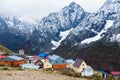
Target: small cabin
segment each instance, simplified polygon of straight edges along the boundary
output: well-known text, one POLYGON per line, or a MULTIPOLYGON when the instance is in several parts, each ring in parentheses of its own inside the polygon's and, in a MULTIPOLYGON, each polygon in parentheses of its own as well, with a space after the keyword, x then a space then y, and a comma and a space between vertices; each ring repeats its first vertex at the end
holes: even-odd
POLYGON ((78 58, 74 61, 76 62, 73 64, 73 70, 77 72, 80 72, 80 74, 83 70, 84 69, 88 66, 87 65, 85 61, 82 59, 78 58))
POLYGON ((19 55, 24 55, 24 50, 22 49, 19 50, 19 55))
POLYGON ((43 64, 44 65, 42 61, 40 60, 42 59, 38 59, 36 58, 32 60, 32 63, 35 65, 40 66, 38 67, 43 68, 43 64))
POLYGON ((8 56, 8 57, 1 59, 0 60, 0 64, 8 66, 21 66, 19 65, 23 64, 27 62, 24 60, 25 59, 17 56, 8 56))
POLYGON ((66 68, 67 67, 66 62, 67 61, 63 58, 57 55, 51 55, 53 56, 48 56, 49 61, 52 65, 53 68, 56 69, 66 68))
POLYGON ((43 68, 45 69, 52 68, 52 64, 50 63, 48 59, 41 59, 41 60, 43 64, 43 68))

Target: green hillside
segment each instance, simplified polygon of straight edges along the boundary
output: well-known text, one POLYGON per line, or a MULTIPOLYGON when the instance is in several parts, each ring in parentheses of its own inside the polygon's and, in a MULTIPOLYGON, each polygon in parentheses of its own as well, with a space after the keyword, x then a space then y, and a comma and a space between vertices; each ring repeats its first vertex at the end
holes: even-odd
POLYGON ((0 46, 0 52, 6 53, 7 54, 12 53, 12 51, 5 47, 1 45, 0 46))

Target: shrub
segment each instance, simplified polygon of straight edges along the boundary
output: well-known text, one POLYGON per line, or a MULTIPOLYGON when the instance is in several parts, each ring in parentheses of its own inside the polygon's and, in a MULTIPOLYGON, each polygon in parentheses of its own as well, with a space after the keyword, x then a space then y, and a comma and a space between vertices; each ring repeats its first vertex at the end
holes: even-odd
POLYGON ((72 69, 64 69, 60 71, 61 73, 61 74, 74 77, 81 77, 81 74, 79 73, 74 72, 72 69))
POLYGON ((12 76, 12 74, 8 73, 6 75, 12 76))
POLYGON ((6 67, 1 70, 8 70, 10 69, 6 67))
POLYGON ((0 66, 6 66, 4 64, 0 64, 0 66))
POLYGON ((21 68, 17 68, 17 70, 23 71, 23 69, 21 68))

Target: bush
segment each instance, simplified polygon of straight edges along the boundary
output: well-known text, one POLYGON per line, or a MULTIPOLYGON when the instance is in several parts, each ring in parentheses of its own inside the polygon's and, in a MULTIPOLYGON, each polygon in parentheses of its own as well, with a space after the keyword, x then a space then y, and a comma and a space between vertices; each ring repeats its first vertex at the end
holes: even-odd
POLYGON ((81 74, 79 73, 74 72, 72 69, 64 69, 60 71, 61 73, 61 74, 74 77, 81 77, 81 74))
POLYGON ((53 72, 52 68, 47 68, 49 69, 45 69, 42 71, 49 73, 49 74, 53 73, 53 72))
POLYGON ((1 70, 8 70, 10 69, 6 67, 1 70))
POLYGON ((12 74, 8 73, 6 75, 12 76, 12 74))
POLYGON ((6 66, 4 64, 0 64, 0 66, 6 66))
POLYGON ((22 71, 24 70, 21 68, 16 69, 22 71))

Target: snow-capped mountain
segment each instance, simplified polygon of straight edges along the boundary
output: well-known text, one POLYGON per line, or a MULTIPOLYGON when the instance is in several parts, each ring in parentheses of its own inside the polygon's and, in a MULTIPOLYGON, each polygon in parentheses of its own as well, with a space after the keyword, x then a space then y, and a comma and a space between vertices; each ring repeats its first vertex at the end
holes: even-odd
POLYGON ((120 38, 119 40, 120 35, 119 37, 120 30, 119 29, 120 25, 119 24, 120 20, 119 16, 120 18, 120 1, 118 0, 108 0, 101 8, 101 9, 97 11, 99 12, 89 14, 89 15, 85 17, 83 21, 81 21, 77 27, 73 29, 67 37, 65 41, 62 43, 65 45, 71 45, 71 47, 76 46, 74 45, 79 45, 81 43, 88 44, 92 42, 94 42, 100 40, 104 37, 105 39, 105 35, 107 37, 106 40, 107 42, 114 41, 118 41, 119 43, 120 38), (117 30, 117 32, 114 31, 117 30), (108 37, 109 34, 109 39, 108 37))
POLYGON ((40 21, 38 29, 35 29, 31 35, 30 37, 31 43, 32 47, 33 45, 33 50, 35 46, 39 51, 43 52, 52 51, 50 50, 55 49, 60 45, 60 41, 61 42, 66 38, 69 33, 70 29, 73 28, 74 28, 83 20, 87 13, 85 13, 85 11, 77 4, 73 2, 68 6, 64 7, 60 12, 55 13, 51 13, 46 17, 45 17, 40 21), (63 36, 62 33, 66 34, 66 36, 63 36), (67 31, 68 29, 69 31, 67 31))
POLYGON ((13 50, 18 50, 19 48, 23 48, 27 50, 27 51, 42 52, 49 52, 56 49, 57 48, 62 45, 69 45, 69 48, 73 47, 77 45, 83 44, 87 44, 103 39, 107 42, 120 42, 120 17, 120 0, 107 0, 101 8, 97 12, 93 13, 91 13, 85 12, 83 8, 79 5, 74 2, 73 2, 69 5, 65 7, 58 12, 55 12, 51 13, 47 16, 42 18, 42 20, 35 21, 33 20, 26 20, 22 17, 0 17, 0 36, 4 38, 2 39, 0 39, 0 44, 2 44, 13 50), (11 46, 12 45, 15 47, 11 48, 11 46))
POLYGON ((51 51, 54 47, 54 50, 56 46, 56 48, 60 45, 60 41, 61 42, 66 38, 69 33, 70 32, 71 28, 75 28, 84 18, 87 14, 79 5, 73 2, 71 4, 65 7, 60 11, 55 13, 50 13, 47 17, 41 18, 43 19, 38 21, 28 20, 24 19, 26 18, 20 17, 6 17, 4 16, 0 17, 0 28, 1 32, 0 36, 4 38, 2 39, 1 39, 0 43, 4 45, 13 50, 18 50, 19 48, 23 48, 28 49, 28 45, 32 52, 33 51, 37 51, 44 52, 51 51), (66 31, 68 34, 65 36, 61 35, 63 34, 66 34, 66 31), (57 45, 54 44, 53 41, 57 43, 57 45), (15 47, 11 47, 12 44, 15 47), (6 41, 9 40, 9 42, 6 41))
POLYGON ((103 65, 103 63, 107 63, 111 65, 112 66, 112 70, 117 71, 115 70, 120 70, 120 0, 107 0, 107 1, 97 12, 88 14, 79 24, 78 26, 71 30, 71 31, 64 41, 62 41, 60 46, 55 50, 51 53, 54 54, 56 54, 62 56, 66 58, 80 58, 84 59, 87 63, 96 69, 100 69, 103 65))
POLYGON ((23 17, 6 17, 8 18, 4 17, 4 19, 9 28, 15 29, 15 31, 17 31, 21 33, 22 34, 26 35, 30 35, 35 28, 38 27, 38 22, 37 22, 33 20, 28 20, 23 17))

